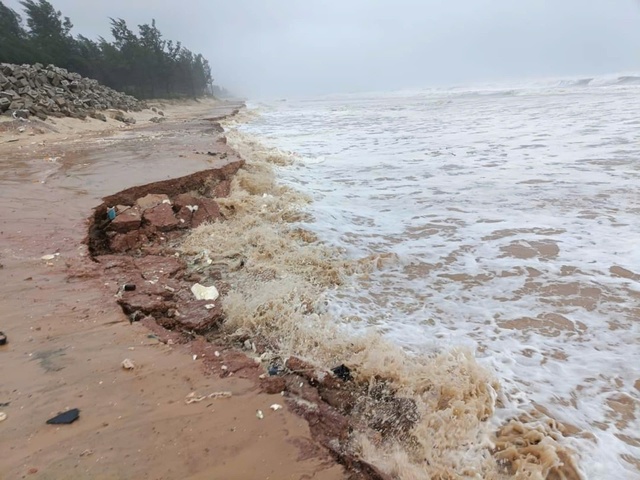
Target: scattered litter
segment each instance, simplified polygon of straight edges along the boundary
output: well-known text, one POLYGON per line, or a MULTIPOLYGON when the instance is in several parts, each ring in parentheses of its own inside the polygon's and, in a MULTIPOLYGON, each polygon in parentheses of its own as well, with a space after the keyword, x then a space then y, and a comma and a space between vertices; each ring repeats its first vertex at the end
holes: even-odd
POLYGON ((68 411, 62 413, 46 421, 47 424, 52 424, 56 425, 61 424, 71 424, 79 418, 80 409, 75 408, 68 411))
POLYGON ((126 291, 135 291, 136 289, 136 285, 134 284, 127 284, 123 285, 123 290, 126 291))
POLYGON ((351 370, 346 366, 342 364, 337 367, 333 368, 332 371, 333 372, 335 376, 344 381, 348 381, 353 380, 353 378, 351 374, 351 370))
POLYGON ((276 404, 272 404, 270 407, 271 410, 275 411, 279 410, 283 408, 282 405, 276 404))
POLYGON ((271 376, 275 376, 280 374, 280 368, 276 365, 271 365, 268 370, 269 375, 271 376))
POLYGON ((187 205, 186 208, 191 211, 189 212, 195 213, 198 209, 198 205, 187 205))
POLYGON ((193 358, 194 361, 197 360, 198 356, 199 355, 195 354, 194 353, 193 358))
POLYGON ((164 204, 168 204, 171 205, 171 200, 167 199, 165 199, 161 202, 164 204))
POLYGON ((261 410, 257 410, 256 415, 257 418, 259 419, 263 419, 264 417, 264 415, 262 411, 261 410))
POLYGON ((205 307, 207 310, 211 310, 211 309, 215 308, 215 304, 206 304, 205 307))
POLYGON ((107 212, 107 216, 109 220, 113 220, 115 219, 117 214, 116 209, 115 207, 108 207, 107 212))
POLYGON ((228 398, 232 397, 232 393, 228 391, 221 391, 217 392, 214 392, 210 394, 206 395, 199 396, 196 392, 191 392, 185 399, 186 404, 198 403, 206 399, 221 399, 228 398))
POLYGON ((215 351, 214 354, 215 357, 220 357, 220 355, 221 355, 219 351, 215 351))
POLYGON ((10 406, 10 403, 12 402, 0 402, 0 407, 6 407, 10 406))
POLYGON ((226 365, 222 365, 221 368, 221 370, 226 371, 228 370, 228 367, 226 365))
POLYGON ((59 253, 55 253, 57 254, 48 254, 41 257, 42 260, 48 261, 53 260, 58 256, 59 256, 59 253))
POLYGON ((80 455, 81 457, 93 455, 92 454, 95 452, 91 451, 93 450, 87 449, 80 453, 80 455))
POLYGON ((7 335, 0 331, 0 346, 3 345, 5 345, 7 342, 7 335))
POLYGON ((122 364, 122 368, 126 370, 133 370, 135 367, 135 365, 132 360, 128 359, 123 360, 122 364))
POLYGON ((215 301, 219 297, 219 293, 215 286, 206 287, 196 282, 191 288, 191 290, 197 300, 208 300, 215 301))
POLYGON ((2 422, 7 419, 7 414, 4 412, 0 412, 0 422, 2 422))

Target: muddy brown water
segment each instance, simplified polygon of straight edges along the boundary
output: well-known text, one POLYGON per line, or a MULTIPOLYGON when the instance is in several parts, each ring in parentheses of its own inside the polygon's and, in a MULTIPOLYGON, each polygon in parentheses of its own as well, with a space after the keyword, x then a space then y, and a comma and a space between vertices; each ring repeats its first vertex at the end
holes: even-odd
MULTIPOLYGON (((0 349, 0 410, 8 415, 0 425, 0 479, 27 478, 155 479, 188 478, 263 479, 345 479, 345 473, 312 441, 305 421, 284 409, 274 413, 268 408, 279 398, 259 393, 249 380, 208 377, 187 347, 161 344, 143 325, 130 325, 113 299, 118 286, 105 284, 93 270, 84 241, 88 217, 103 197, 136 185, 177 177, 227 163, 205 152, 226 147, 213 143, 211 120, 175 119, 161 125, 144 125, 113 131, 84 133, 72 138, 32 136, 0 146, 0 330, 6 333, 9 343, 0 349), (47 419, 70 408, 80 408, 80 419, 70 426, 45 425, 47 419), (231 391, 234 397, 186 405, 184 399, 190 393, 208 394, 217 391, 231 391), (133 371, 124 371, 120 363, 127 357, 137 365, 133 371), (266 413, 263 421, 256 418, 258 408, 266 413), (55 253, 54 260, 41 259, 55 253)), ((214 117, 230 113, 237 105, 203 108, 200 116, 214 117)))

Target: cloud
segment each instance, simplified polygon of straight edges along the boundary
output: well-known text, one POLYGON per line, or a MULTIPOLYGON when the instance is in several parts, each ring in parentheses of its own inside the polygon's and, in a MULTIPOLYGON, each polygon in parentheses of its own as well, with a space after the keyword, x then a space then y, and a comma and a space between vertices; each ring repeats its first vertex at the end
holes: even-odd
MULTIPOLYGON (((203 54, 210 59, 217 81, 243 94, 256 96, 305 94, 402 88, 534 76, 613 73, 638 69, 640 46, 640 7, 632 0, 605 2, 582 0, 330 0, 185 0, 179 3, 136 0, 87 1, 83 0, 52 0, 53 4, 75 22, 74 32, 90 37, 109 36, 108 17, 122 17, 132 26, 155 19, 167 38, 181 41, 192 50, 203 54)), ((15 9, 18 1, 4 2, 15 9)))

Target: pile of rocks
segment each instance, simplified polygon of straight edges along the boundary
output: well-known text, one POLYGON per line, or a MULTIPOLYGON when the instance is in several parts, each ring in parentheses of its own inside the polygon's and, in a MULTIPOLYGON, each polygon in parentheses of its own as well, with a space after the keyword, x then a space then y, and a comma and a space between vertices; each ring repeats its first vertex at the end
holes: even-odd
POLYGON ((114 109, 128 111, 140 111, 147 108, 146 104, 135 98, 102 85, 96 80, 85 78, 76 73, 71 73, 64 69, 49 65, 45 68, 42 64, 26 65, 17 65, 0 63, 0 113, 16 117, 27 118, 32 115, 44 120, 49 116, 62 117, 66 116, 83 119, 89 116, 106 121, 106 117, 99 110, 114 109))

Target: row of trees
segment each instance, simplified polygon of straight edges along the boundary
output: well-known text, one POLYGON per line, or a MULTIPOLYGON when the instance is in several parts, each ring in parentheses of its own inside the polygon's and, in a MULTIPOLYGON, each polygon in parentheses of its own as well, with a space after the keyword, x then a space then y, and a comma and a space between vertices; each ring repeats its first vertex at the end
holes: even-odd
POLYGON ((213 90, 213 81, 209 63, 202 55, 193 53, 178 42, 164 40, 154 20, 149 24, 139 25, 137 34, 130 29, 124 20, 110 18, 113 41, 109 42, 100 36, 96 42, 81 35, 74 37, 71 33, 73 26, 69 17, 64 17, 47 0, 24 0, 20 2, 24 10, 25 20, 16 12, 5 5, 0 1, 0 62, 21 64, 28 63, 54 64, 87 77, 93 78, 108 86, 143 99, 149 98, 185 96, 200 96, 213 90))

